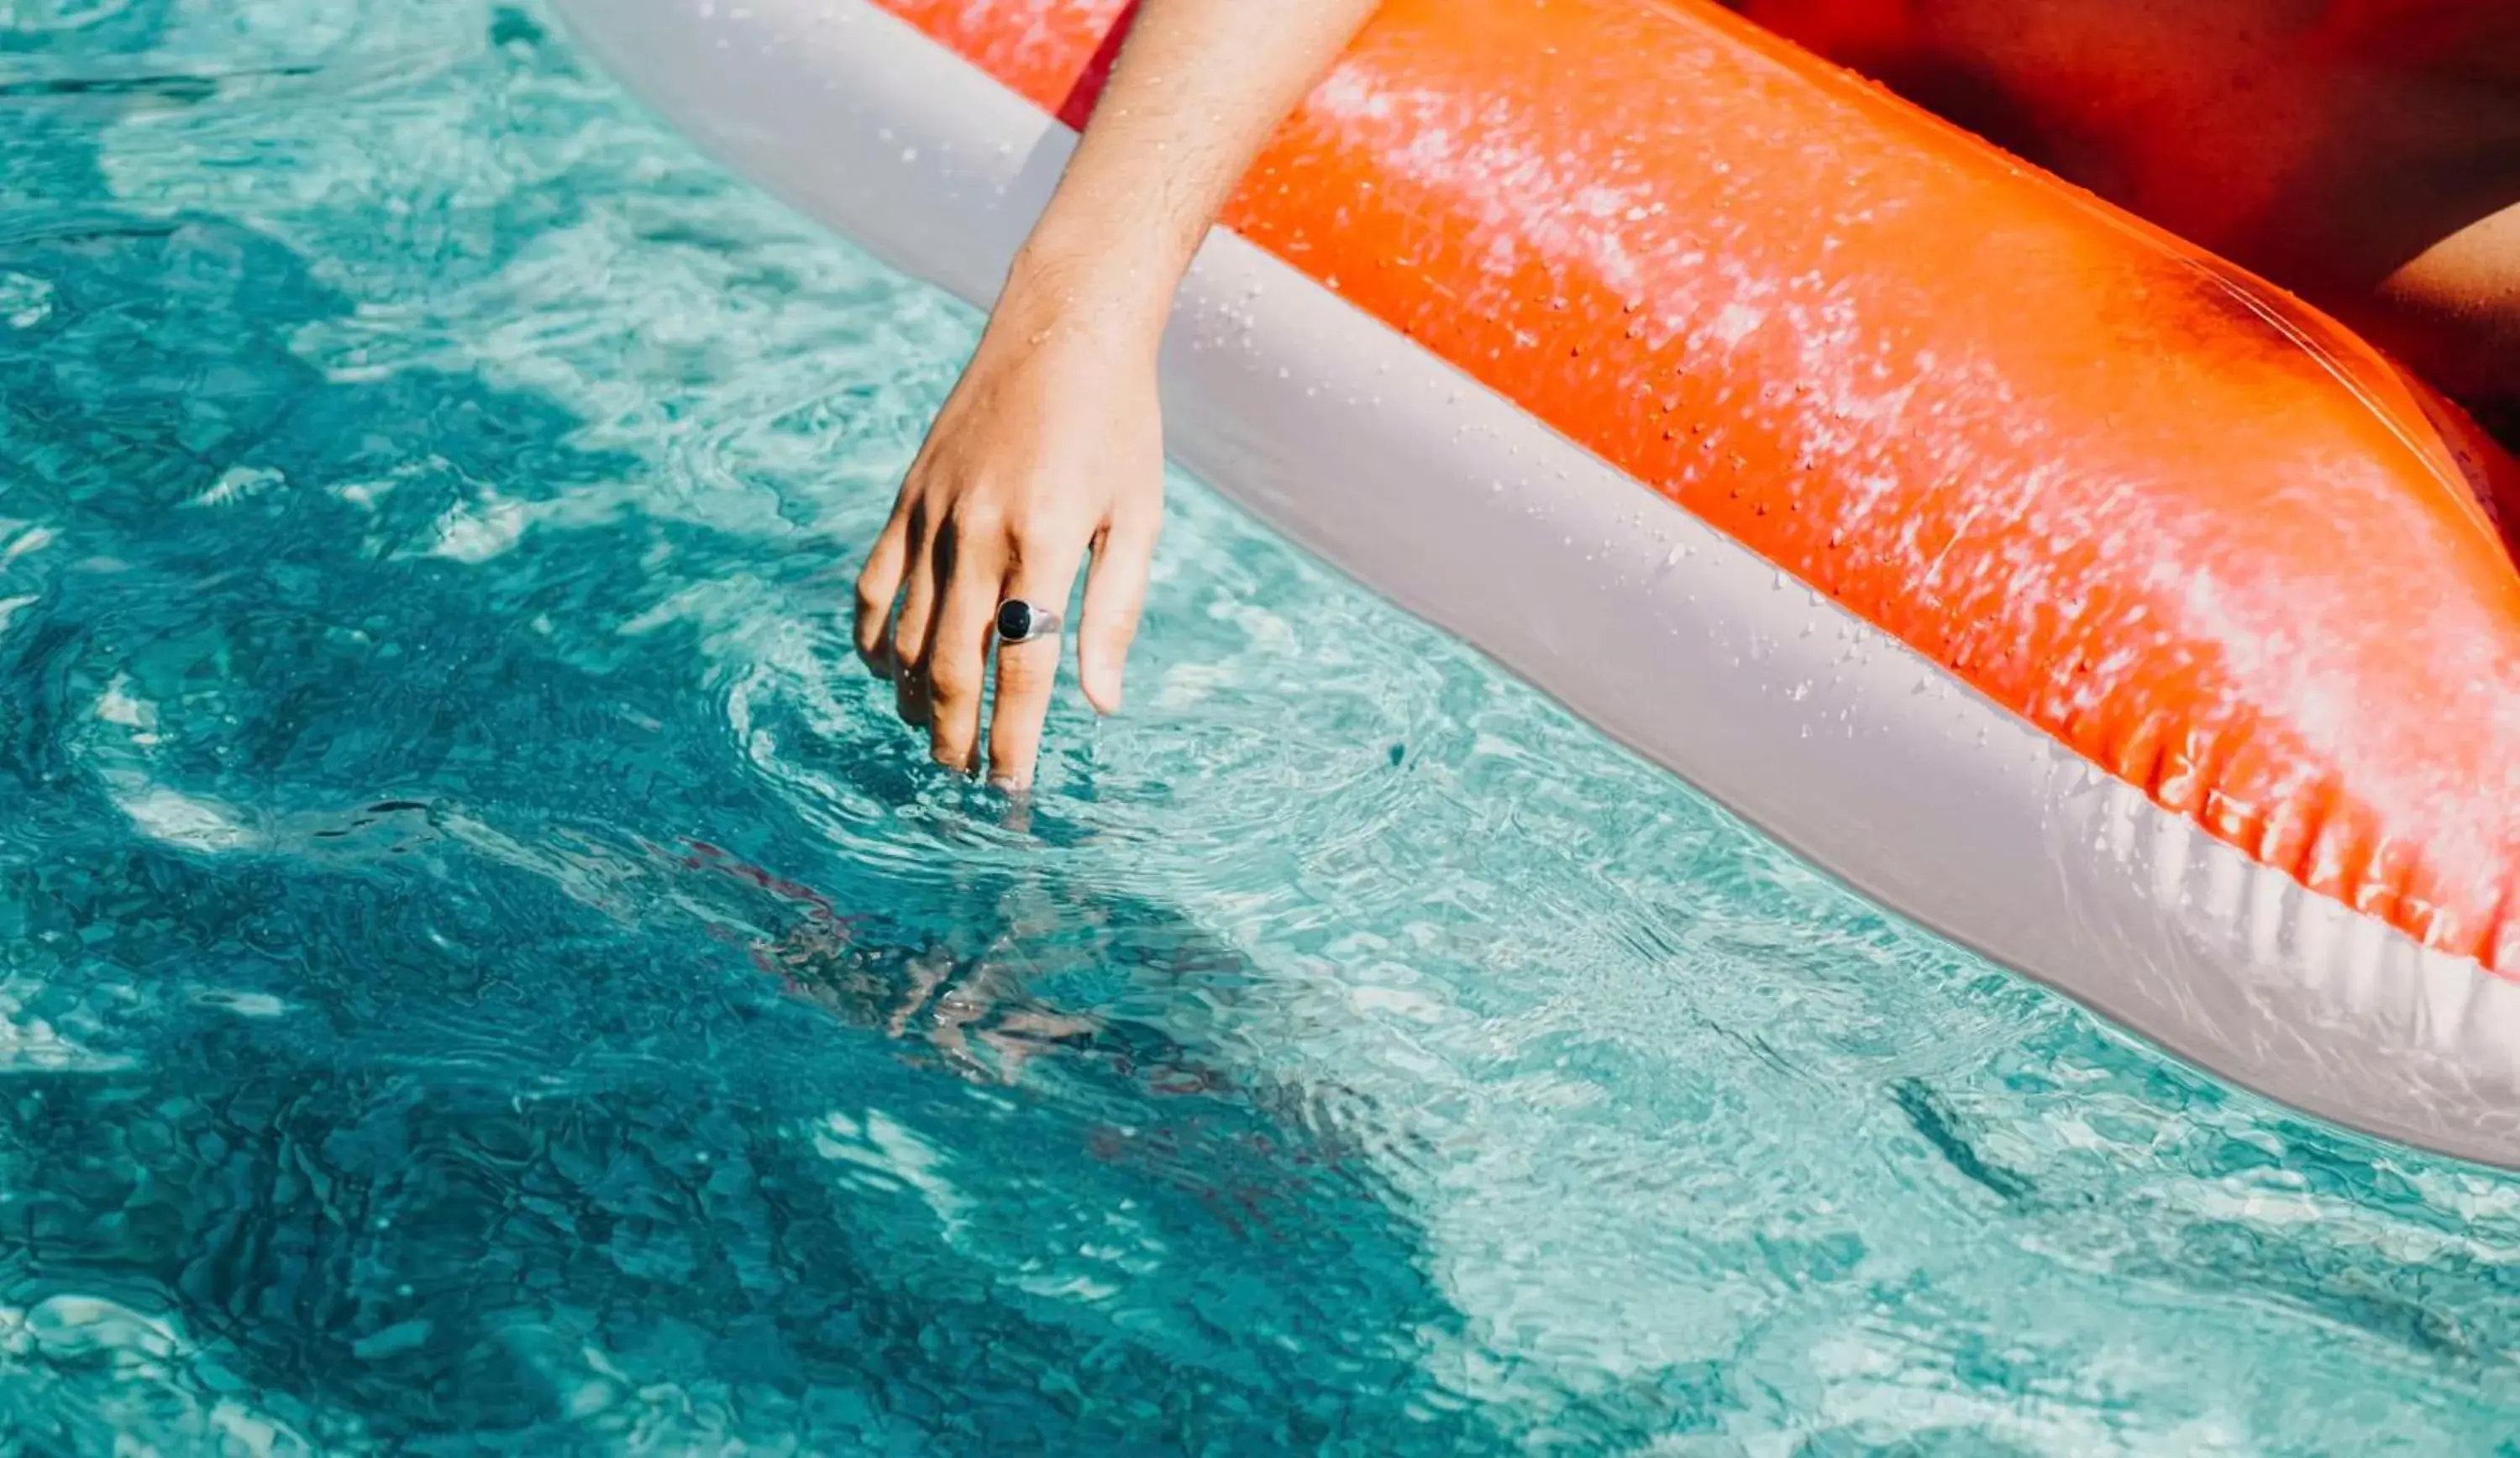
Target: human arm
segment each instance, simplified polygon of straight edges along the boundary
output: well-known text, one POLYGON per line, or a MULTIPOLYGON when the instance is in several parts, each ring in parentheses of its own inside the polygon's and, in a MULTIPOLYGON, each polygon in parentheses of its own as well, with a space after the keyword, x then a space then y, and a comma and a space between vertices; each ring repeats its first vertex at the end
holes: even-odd
POLYGON ((927 729, 936 761, 990 776, 1012 787, 1029 783, 1058 662, 1058 639, 1000 646, 996 705, 982 744, 981 704, 995 611, 1011 596, 1063 610, 1088 552, 1093 563, 1076 628, 1080 675, 1088 701, 1105 715, 1120 705, 1124 660, 1137 629, 1162 511, 1163 462, 1155 354, 1179 283, 1215 217, 1270 134, 1377 7, 1378 0, 1145 0, 1076 154, 1016 258, 974 355, 939 413, 856 583, 856 644, 872 669, 893 678, 901 717, 927 729))
MULTIPOLYGON (((2367 316, 2354 320, 2444 390, 2469 402, 2516 415, 2520 406, 2520 203, 2513 203, 2436 242, 2385 278, 2356 312, 2367 316)), ((2520 451, 2520 439, 2504 442, 2520 451)))

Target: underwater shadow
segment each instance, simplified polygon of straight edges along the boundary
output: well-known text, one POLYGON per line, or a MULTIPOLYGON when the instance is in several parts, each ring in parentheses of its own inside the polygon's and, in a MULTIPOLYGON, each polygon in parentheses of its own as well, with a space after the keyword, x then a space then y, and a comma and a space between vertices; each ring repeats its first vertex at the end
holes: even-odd
MULTIPOLYGON (((44 303, 0 351, 0 453, 15 472, 8 513, 46 535, 7 580, 30 589, 0 641, 12 711, 0 740, 0 899, 18 1012, 60 1036, 58 1054, 0 1083, 0 1261, 13 1306, 103 1300, 173 1324, 211 1368, 323 1445, 432 1446, 509 1434, 550 1450, 663 1431, 686 1441, 922 1442, 1063 1452, 1162 1442, 1252 1452, 1350 1441, 1388 1451, 1503 1448, 1506 1435, 1427 1373, 1427 1343, 1459 1322, 1428 1275, 1421 1234, 1368 1157, 1372 1113, 1330 1091, 1255 1082, 1162 1025, 1163 998, 1265 976, 1167 906, 1046 882, 1056 924, 1005 940, 1005 875, 934 882, 842 857, 732 744, 698 627, 617 632, 665 552, 686 572, 819 573, 822 564, 761 562, 759 542, 663 518, 526 536, 485 559, 430 550, 484 483, 528 506, 598 492, 652 465, 571 443, 586 423, 553 399, 437 371, 329 378, 294 351, 294 336, 354 307, 279 240, 221 215, 136 213, 74 156, 85 111, 42 140, 57 159, 41 196, 13 201, 0 266, 44 303), (956 1053, 918 990, 941 944, 995 941, 988 998, 956 1053), (685 841, 728 830, 872 915, 843 924, 685 841), (1104 985, 1054 1004, 1003 964, 1010 946, 1104 985)), ((74 1450, 104 1436, 94 1413, 17 1419, 22 1451, 74 1450)))

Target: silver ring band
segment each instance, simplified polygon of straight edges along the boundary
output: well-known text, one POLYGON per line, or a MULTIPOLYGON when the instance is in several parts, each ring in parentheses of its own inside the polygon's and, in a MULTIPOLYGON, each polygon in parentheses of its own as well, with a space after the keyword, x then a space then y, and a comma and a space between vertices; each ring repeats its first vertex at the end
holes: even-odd
POLYGON ((1062 629, 1062 619, 1058 612, 1018 598, 1009 598, 999 606, 995 622, 997 637, 1002 643, 1022 643, 1040 639, 1057 637, 1062 629))

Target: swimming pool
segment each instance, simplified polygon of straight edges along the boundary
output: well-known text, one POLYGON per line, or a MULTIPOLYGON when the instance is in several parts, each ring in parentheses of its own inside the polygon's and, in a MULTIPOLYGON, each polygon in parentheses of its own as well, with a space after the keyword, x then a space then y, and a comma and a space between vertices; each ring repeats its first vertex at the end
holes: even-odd
POLYGON ((976 323, 712 169, 583 66, 539 10, 379 0, 25 0, 0 5, 0 1428, 15 1452, 97 1451, 117 1432, 163 1451, 891 1451, 2483 1452, 2515 1428, 2520 1183, 2313 1126, 2195 1075, 2009 976, 1886 919, 1495 672, 1180 483, 1129 715, 1099 728, 1064 703, 1030 821, 931 771, 846 651, 845 583, 976 323))

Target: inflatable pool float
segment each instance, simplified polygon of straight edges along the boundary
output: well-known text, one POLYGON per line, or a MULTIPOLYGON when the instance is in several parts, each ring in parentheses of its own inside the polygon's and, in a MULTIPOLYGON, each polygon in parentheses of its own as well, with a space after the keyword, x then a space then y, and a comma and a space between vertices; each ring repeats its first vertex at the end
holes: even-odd
MULTIPOLYGON (((1868 895, 2243 1084, 2338 1122, 2456 1155, 2520 1166, 2520 579, 2492 508, 2520 468, 2372 349, 2303 304, 1713 7, 1685 0, 1393 0, 1267 149, 1188 280, 1166 352, 1167 432, 1177 460, 1370 587, 1459 636, 1868 895)), ((913 274, 984 304, 1055 181, 1120 37, 1127 0, 560 0, 589 51, 714 154, 913 274)))

